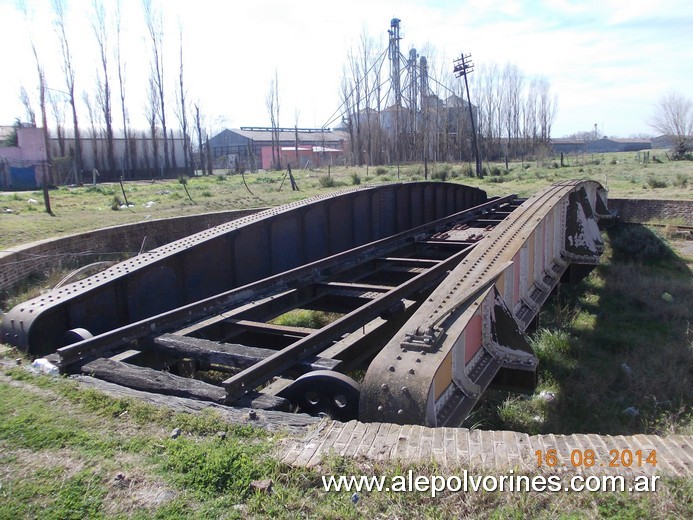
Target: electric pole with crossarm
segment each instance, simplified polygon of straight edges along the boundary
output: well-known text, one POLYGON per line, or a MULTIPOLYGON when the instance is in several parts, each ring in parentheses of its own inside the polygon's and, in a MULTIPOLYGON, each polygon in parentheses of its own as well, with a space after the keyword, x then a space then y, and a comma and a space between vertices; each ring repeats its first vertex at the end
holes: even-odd
POLYGON ((474 68, 473 62, 471 60, 471 54, 461 54, 460 58, 454 60, 454 67, 453 71, 456 77, 463 77, 466 91, 470 116, 472 132, 472 141, 474 150, 476 165, 476 174, 479 178, 483 177, 482 166, 477 143, 477 138, 473 113, 470 97, 467 76, 469 73, 473 72, 474 68))

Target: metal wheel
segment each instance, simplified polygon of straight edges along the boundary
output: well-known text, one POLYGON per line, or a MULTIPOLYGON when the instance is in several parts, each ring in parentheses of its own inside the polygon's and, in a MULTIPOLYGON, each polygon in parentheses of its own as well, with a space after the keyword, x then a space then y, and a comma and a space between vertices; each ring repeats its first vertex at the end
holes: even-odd
POLYGON ((311 371, 298 378, 287 388, 282 392, 281 396, 289 399, 293 406, 298 407, 300 411, 313 415, 324 413, 337 420, 346 421, 358 418, 358 414, 360 390, 360 385, 351 378, 340 373, 328 370, 311 371))
POLYGON ((75 328, 67 331, 63 336, 63 346, 71 345, 72 344, 77 343, 86 339, 92 338, 93 336, 89 331, 83 328, 75 328))

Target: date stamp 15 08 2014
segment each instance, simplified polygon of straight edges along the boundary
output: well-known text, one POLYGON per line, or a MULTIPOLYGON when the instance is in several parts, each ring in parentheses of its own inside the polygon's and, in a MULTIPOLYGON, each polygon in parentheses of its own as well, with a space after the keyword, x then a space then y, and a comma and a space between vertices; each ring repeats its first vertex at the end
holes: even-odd
POLYGON ((557 449, 536 450, 535 452, 537 467, 548 466, 546 467, 567 466, 578 468, 605 467, 615 468, 624 467, 638 467, 649 466, 656 467, 657 463, 657 457, 656 450, 645 450, 613 449, 609 450, 608 457, 599 457, 594 450, 588 449, 573 449, 570 453, 560 454, 557 449))

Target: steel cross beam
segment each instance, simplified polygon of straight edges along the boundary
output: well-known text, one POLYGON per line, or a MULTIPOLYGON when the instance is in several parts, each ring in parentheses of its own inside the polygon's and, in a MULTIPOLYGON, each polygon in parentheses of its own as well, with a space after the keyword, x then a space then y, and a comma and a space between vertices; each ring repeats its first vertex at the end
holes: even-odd
POLYGON ((432 230, 442 229, 447 225, 463 219, 481 215, 514 200, 515 194, 490 201, 443 218, 379 240, 286 271, 263 279, 183 306, 97 335, 58 349, 61 367, 65 367, 97 356, 104 352, 132 341, 170 331, 193 323, 214 314, 218 314, 229 308, 238 306, 280 291, 298 287, 314 282, 320 272, 334 272, 350 268, 354 263, 376 258, 409 243, 417 236, 432 230))
POLYGON ((230 403, 240 398, 247 392, 264 383, 305 357, 314 355, 326 347, 336 336, 352 331, 363 323, 376 317, 390 308, 393 304, 430 285, 459 263, 474 246, 470 246, 456 253, 446 260, 441 262, 372 301, 366 303, 355 310, 309 336, 300 340, 228 379, 222 383, 227 393, 227 402, 230 403))

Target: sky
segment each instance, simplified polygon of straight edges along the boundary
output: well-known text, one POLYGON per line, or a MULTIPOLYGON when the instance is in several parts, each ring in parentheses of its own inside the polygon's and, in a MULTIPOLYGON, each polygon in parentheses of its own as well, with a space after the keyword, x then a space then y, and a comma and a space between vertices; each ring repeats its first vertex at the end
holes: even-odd
MULTIPOLYGON (((337 2, 330 0, 163 0, 166 84, 172 97, 178 73, 179 30, 182 26, 186 84, 189 100, 199 100, 209 132, 244 126, 270 126, 265 100, 275 73, 279 83, 280 126, 320 127, 333 120, 340 107, 340 83, 349 51, 357 48, 362 34, 371 36, 379 49, 385 50, 391 18, 401 19, 401 51, 406 55, 413 46, 430 60, 433 75, 449 74, 453 59, 470 52, 476 66, 514 64, 529 79, 539 76, 547 78, 559 105, 551 136, 561 137, 597 127, 603 135, 626 137, 656 133, 648 124, 660 95, 673 90, 689 97, 693 86, 693 3, 688 0, 578 0, 513 1, 507 0, 354 0, 337 2)), ((0 125, 12 124, 17 117, 27 119, 18 95, 22 86, 37 100, 36 67, 29 40, 33 38, 46 71, 48 85, 59 98, 65 89, 58 40, 53 23, 51 0, 25 0, 28 16, 22 13, 16 0, 0 0, 0 32, 2 43, 0 78, 0 125)), ((151 53, 140 0, 121 0, 123 16, 123 48, 129 117, 133 125, 144 128, 147 83, 151 53)), ((78 99, 85 90, 92 97, 96 90, 97 49, 91 24, 93 0, 67 0, 67 31, 74 58, 78 99)), ((108 10, 113 11, 117 0, 104 0, 108 10)))

